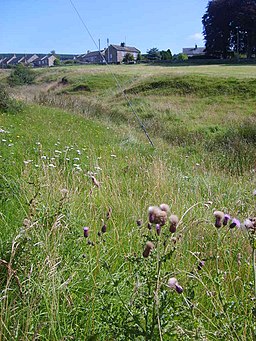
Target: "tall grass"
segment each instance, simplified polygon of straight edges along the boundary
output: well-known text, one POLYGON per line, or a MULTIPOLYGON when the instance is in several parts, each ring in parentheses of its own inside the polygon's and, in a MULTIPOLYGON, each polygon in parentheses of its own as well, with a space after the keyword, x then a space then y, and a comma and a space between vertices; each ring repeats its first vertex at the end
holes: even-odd
MULTIPOLYGON (((191 98, 171 97, 176 108, 172 114, 179 124, 184 119, 179 132, 173 129, 167 138, 168 129, 167 120, 160 121, 149 115, 148 128, 153 128, 157 148, 152 150, 135 126, 121 99, 112 109, 123 116, 117 119, 108 105, 113 102, 114 98, 101 105, 98 99, 51 94, 41 98, 41 105, 28 106, 24 111, 15 115, 8 113, 1 114, 1 189, 0 300, 1 318, 0 339, 5 340, 91 340, 169 340, 206 339, 246 340, 255 338, 253 246, 247 230, 214 227, 213 211, 221 210, 241 220, 255 215, 255 198, 252 194, 255 187, 254 171, 254 121, 249 112, 247 121, 240 117, 237 101, 224 105, 231 108, 233 103, 237 110, 236 121, 230 126, 207 125, 207 117, 201 126, 190 121, 191 113, 182 118, 178 115, 191 99, 202 113, 208 103, 191 98), (154 225, 148 230, 148 206, 168 203, 171 213, 181 218, 176 233, 170 234, 168 222, 158 237, 154 225), (181 295, 167 286, 169 277, 176 277, 183 290, 181 295), (156 246, 148 258, 142 256, 145 244, 150 239, 156 246), (42 106, 56 100, 52 105, 65 107, 80 114, 75 114, 58 109, 42 106), (89 237, 85 238, 82 231, 85 226, 89 227, 89 237), (104 223, 108 232, 101 233, 104 223)), ((218 108, 224 102, 219 98, 218 108)), ((143 103, 148 106, 149 96, 143 103)), ((137 97, 137 107, 142 104, 137 97)))

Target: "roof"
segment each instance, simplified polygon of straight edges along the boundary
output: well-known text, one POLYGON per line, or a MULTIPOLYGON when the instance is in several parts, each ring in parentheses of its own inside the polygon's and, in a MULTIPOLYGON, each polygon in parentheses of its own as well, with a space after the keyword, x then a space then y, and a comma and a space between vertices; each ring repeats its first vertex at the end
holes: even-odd
POLYGON ((192 55, 205 54, 205 47, 194 47, 192 48, 183 48, 183 53, 188 55, 192 55))
POLYGON ((111 44, 110 46, 111 46, 117 50, 119 51, 128 52, 134 52, 138 53, 140 52, 137 48, 128 46, 124 46, 116 45, 111 44))

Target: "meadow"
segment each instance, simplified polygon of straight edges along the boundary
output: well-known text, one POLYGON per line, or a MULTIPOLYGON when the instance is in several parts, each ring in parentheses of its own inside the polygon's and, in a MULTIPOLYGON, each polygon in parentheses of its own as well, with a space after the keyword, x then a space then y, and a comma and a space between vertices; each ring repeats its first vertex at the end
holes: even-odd
MULTIPOLYGON (((6 88, 9 94, 23 103, 22 110, 2 110, 0 118, 1 151, 0 212, 0 340, 256 340, 256 261, 255 220, 243 223, 246 219, 255 217, 256 117, 256 66, 243 65, 181 66, 128 65, 108 66, 92 66, 88 65, 35 70, 36 76, 34 84, 6 88), (147 211, 164 203, 169 205, 168 221, 164 223, 147 211), (142 131, 134 112, 138 115, 154 144, 153 148, 142 131), (226 226, 219 210, 232 217, 226 226)), ((6 86, 10 70, 0 70, 0 82, 6 86)))

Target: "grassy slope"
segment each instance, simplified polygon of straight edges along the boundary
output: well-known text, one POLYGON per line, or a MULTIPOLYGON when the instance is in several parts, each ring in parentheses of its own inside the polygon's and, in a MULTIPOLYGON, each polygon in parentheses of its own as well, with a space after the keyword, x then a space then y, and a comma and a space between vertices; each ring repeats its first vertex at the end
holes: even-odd
MULTIPOLYGON (((221 230, 219 234, 220 242, 212 223, 212 209, 222 209, 242 219, 254 213, 254 203, 252 195, 254 177, 252 171, 254 164, 250 153, 245 168, 243 160, 235 158, 238 163, 233 169, 232 154, 234 140, 230 139, 230 161, 226 158, 228 150, 225 143, 222 156, 206 147, 201 140, 192 146, 190 141, 185 139, 185 143, 173 143, 172 147, 158 139, 162 133, 162 127, 154 125, 157 149, 153 150, 146 143, 144 137, 130 126, 118 128, 112 122, 98 123, 60 110, 33 106, 18 115, 2 114, 0 126, 9 133, 1 133, 1 161, 2 173, 1 220, 1 258, 9 260, 11 241, 20 231, 24 218, 29 218, 34 224, 17 239, 18 245, 13 264, 21 284, 23 298, 19 297, 17 284, 13 278, 7 286, 11 290, 7 297, 1 299, 2 319, 1 338, 31 339, 36 336, 43 340, 60 340, 71 336, 78 340, 102 328, 102 340, 105 328, 99 318, 99 288, 107 287, 111 281, 100 268, 105 256, 112 265, 114 275, 129 277, 133 275, 129 266, 124 274, 117 270, 124 262, 125 256, 142 250, 142 234, 146 233, 147 207, 152 204, 169 203, 173 213, 181 216, 189 207, 198 202, 213 201, 213 205, 209 208, 199 205, 186 216, 181 227, 185 229, 174 256, 166 265, 168 273, 179 277, 185 289, 189 282, 188 272, 196 270, 198 281, 195 289, 196 319, 200 317, 201 329, 208 339, 215 339, 219 337, 247 339, 251 337, 251 290, 248 283, 252 280, 250 261, 250 248, 245 234, 239 231, 229 234, 221 230), (114 210, 108 225, 107 241, 111 248, 104 254, 102 243, 90 248, 82 236, 82 227, 88 225, 91 229, 91 239, 95 242, 99 241, 97 234, 110 206, 114 210), (207 258, 207 264, 203 273, 197 273, 196 268, 199 258, 207 258), (91 171, 102 184, 99 188, 94 186, 89 176, 91 171), (137 228, 136 222, 140 217, 144 222, 142 230, 137 228), (67 198, 62 199, 61 188, 69 191, 67 198), (220 284, 222 297, 216 295, 220 284), (218 244, 218 261, 214 258, 218 244), (233 328, 234 322, 240 327, 233 328)), ((235 110, 238 115, 230 115, 231 134, 243 120, 244 106, 235 98, 230 98, 223 105, 223 98, 205 99, 172 96, 164 101, 161 96, 154 94, 141 100, 156 110, 165 125, 169 114, 176 115, 178 123, 193 129, 200 125, 204 133, 210 122, 210 126, 218 126, 222 118, 219 110, 235 110), (192 115, 196 118, 191 122, 192 115)), ((127 288, 122 287, 123 298, 129 299, 133 286, 133 277, 127 288)), ((244 142, 239 148, 242 156, 246 147, 250 152, 254 143, 244 142)), ((2 288, 6 287, 6 274, 3 270, 0 281, 2 288)), ((100 107, 97 118, 104 114, 104 107, 100 107)), ((252 117, 252 109, 248 109, 247 117, 252 117)), ((216 133, 209 131, 209 140, 216 133)), ((139 108, 141 99, 135 98, 139 108)), ((129 77, 135 71, 129 68, 129 77)), ((124 109, 122 101, 116 104, 124 109)), ((180 320, 178 325, 186 329, 180 320)), ((109 103, 113 103, 113 98, 108 98, 109 103)), ((128 115, 128 122, 134 124, 128 115)), ((180 139, 181 132, 175 135, 180 139)))

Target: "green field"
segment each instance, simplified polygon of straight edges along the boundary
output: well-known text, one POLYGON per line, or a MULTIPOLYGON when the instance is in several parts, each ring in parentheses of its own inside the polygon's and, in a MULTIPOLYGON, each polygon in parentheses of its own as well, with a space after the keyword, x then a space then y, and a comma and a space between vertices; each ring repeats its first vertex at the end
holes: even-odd
MULTIPOLYGON (((255 277, 256 241, 253 229, 221 227, 215 228, 213 211, 222 211, 243 222, 247 218, 256 216, 254 191, 256 187, 256 66, 183 66, 120 65, 114 66, 78 66, 36 70, 35 84, 6 88, 10 95, 24 102, 23 109, 19 112, 2 110, 0 121, 1 150, 0 213, 1 226, 0 235, 0 340, 253 340, 256 336, 256 281, 255 277), (169 221, 162 227, 159 236, 154 225, 148 228, 148 207, 163 204, 169 204, 171 214, 177 215, 180 220, 176 232, 171 234, 169 221), (175 277, 184 290, 180 294, 168 286, 168 280, 175 277), (134 112, 138 115, 154 144, 153 149, 142 130, 134 112), (142 255, 147 241, 153 242, 154 248, 148 258, 142 255), (89 237, 85 238, 83 229, 89 226, 89 237), (100 232, 106 224, 106 233, 100 232)), ((0 82, 6 85, 9 70, 0 70, 0 82)))

